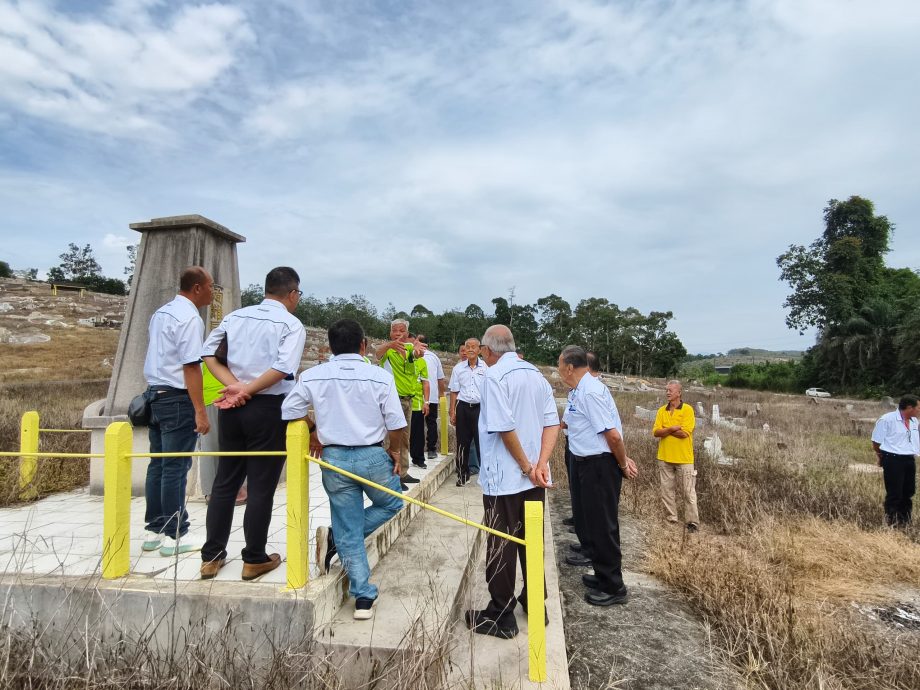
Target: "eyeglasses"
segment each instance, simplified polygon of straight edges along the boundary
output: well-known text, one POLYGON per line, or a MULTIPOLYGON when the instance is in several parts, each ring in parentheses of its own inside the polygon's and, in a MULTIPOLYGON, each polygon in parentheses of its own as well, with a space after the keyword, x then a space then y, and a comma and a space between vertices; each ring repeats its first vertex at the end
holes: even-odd
POLYGON ((290 292, 296 292, 298 295, 298 297, 302 297, 303 293, 304 294, 302 290, 296 289, 295 289, 290 292))

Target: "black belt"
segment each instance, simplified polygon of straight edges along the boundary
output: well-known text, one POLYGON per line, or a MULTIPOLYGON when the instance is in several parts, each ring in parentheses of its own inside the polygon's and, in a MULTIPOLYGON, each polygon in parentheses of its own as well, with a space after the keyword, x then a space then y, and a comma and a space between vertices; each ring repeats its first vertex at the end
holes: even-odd
POLYGON ((480 407, 480 403, 474 403, 461 400, 458 400, 458 403, 461 403, 471 408, 476 408, 480 407))
POLYGON ((573 460, 578 461, 589 461, 605 459, 614 457, 611 452, 606 452, 587 456, 580 456, 570 453, 573 460))
POLYGON ((354 446, 350 445, 332 444, 325 445, 324 448, 345 448, 358 449, 362 448, 383 447, 384 443, 382 441, 373 444, 365 445, 358 445, 354 446))
POLYGON ((912 459, 915 457, 913 454, 897 454, 886 451, 881 451, 881 455, 889 457, 907 460, 912 459))
POLYGON ((187 389, 177 388, 164 385, 159 385, 157 386, 149 386, 149 390, 156 393, 158 398, 172 397, 178 395, 189 395, 187 389))

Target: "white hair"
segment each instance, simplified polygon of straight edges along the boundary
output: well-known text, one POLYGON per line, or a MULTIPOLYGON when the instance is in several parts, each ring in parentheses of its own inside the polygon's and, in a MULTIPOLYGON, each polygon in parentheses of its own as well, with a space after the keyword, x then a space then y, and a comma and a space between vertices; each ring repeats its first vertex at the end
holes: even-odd
POLYGON ((516 348, 513 335, 507 327, 498 324, 488 328, 485 333, 482 339, 482 345, 487 346, 495 355, 502 355, 509 352, 515 352, 516 348))
POLYGON ((679 389, 681 393, 682 391, 682 386, 681 382, 675 379, 671 379, 673 380, 668 381, 667 386, 676 385, 679 389))
POLYGON ((399 318, 400 319, 394 319, 391 323, 391 327, 395 325, 397 325, 401 324, 405 326, 408 331, 409 326, 409 322, 407 320, 399 318))

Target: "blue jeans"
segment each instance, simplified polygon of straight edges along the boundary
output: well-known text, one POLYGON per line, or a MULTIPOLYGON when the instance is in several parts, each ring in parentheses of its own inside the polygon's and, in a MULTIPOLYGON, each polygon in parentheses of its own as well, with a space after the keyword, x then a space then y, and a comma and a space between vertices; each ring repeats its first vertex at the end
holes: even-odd
MULTIPOLYGON (((355 481, 333 471, 322 468, 323 486, 329 496, 334 539, 339 557, 348 575, 350 584, 349 593, 356 598, 376 599, 378 594, 377 586, 369 583, 369 568, 364 539, 395 515, 402 507, 403 501, 382 491, 355 481), (364 493, 372 500, 372 505, 364 509, 364 493)), ((393 473, 394 465, 392 460, 382 447, 340 447, 326 447, 323 451, 323 461, 400 493, 400 476, 393 473)))
MULTIPOLYGON (((478 448, 478 443, 473 443, 470 448, 469 461, 469 468, 471 474, 479 472, 480 468, 480 461, 477 450, 478 448)), ((476 433, 478 434, 478 429, 476 433)))
MULTIPOLYGON (((187 474, 192 464, 191 457, 151 458, 147 470, 145 487, 146 505, 145 519, 147 530, 177 538, 187 533, 189 525, 188 516, 185 506, 187 474)), ((194 408, 188 395, 178 394, 156 397, 151 404, 151 420, 149 428, 149 443, 151 452, 190 452, 195 450, 197 439, 194 408)))

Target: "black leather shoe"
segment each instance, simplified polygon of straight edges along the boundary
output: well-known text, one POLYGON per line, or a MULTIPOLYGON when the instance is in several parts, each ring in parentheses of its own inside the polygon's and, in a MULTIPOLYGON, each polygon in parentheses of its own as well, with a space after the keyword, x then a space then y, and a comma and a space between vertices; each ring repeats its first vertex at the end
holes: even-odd
POLYGON ((577 544, 569 544, 568 547, 570 551, 577 553, 582 553, 583 549, 580 543, 575 543, 577 544))
POLYGON ((567 564, 575 566, 592 566, 592 561, 580 554, 573 553, 566 556, 565 561, 567 564))
POLYGON ((418 462, 412 461, 412 465, 421 469, 427 469, 427 465, 424 461, 422 462, 418 462))
MULTIPOLYGON (((529 614, 528 613, 526 598, 522 595, 518 595, 517 599, 524 611, 525 615, 529 614)), ((544 605, 545 623, 546 627, 549 623, 548 614, 544 605)))
POLYGON ((402 482, 406 484, 412 484, 419 483, 421 479, 415 478, 407 474, 403 477, 402 478, 402 482))
POLYGON ((625 588, 614 594, 610 594, 594 590, 587 592, 584 597, 586 602, 595 606, 608 606, 616 604, 625 604, 628 600, 628 592, 625 588))
POLYGON ((510 639, 516 636, 519 631, 516 620, 513 613, 507 613, 497 620, 488 616, 485 610, 468 610, 465 615, 465 619, 467 626, 475 632, 481 634, 489 635, 503 639, 510 639))
POLYGON ((585 586, 591 589, 597 590, 600 586, 600 582, 596 575, 584 574, 582 577, 582 581, 585 586))
POLYGON ((562 524, 566 526, 574 526, 574 517, 569 517, 562 520, 562 524))

